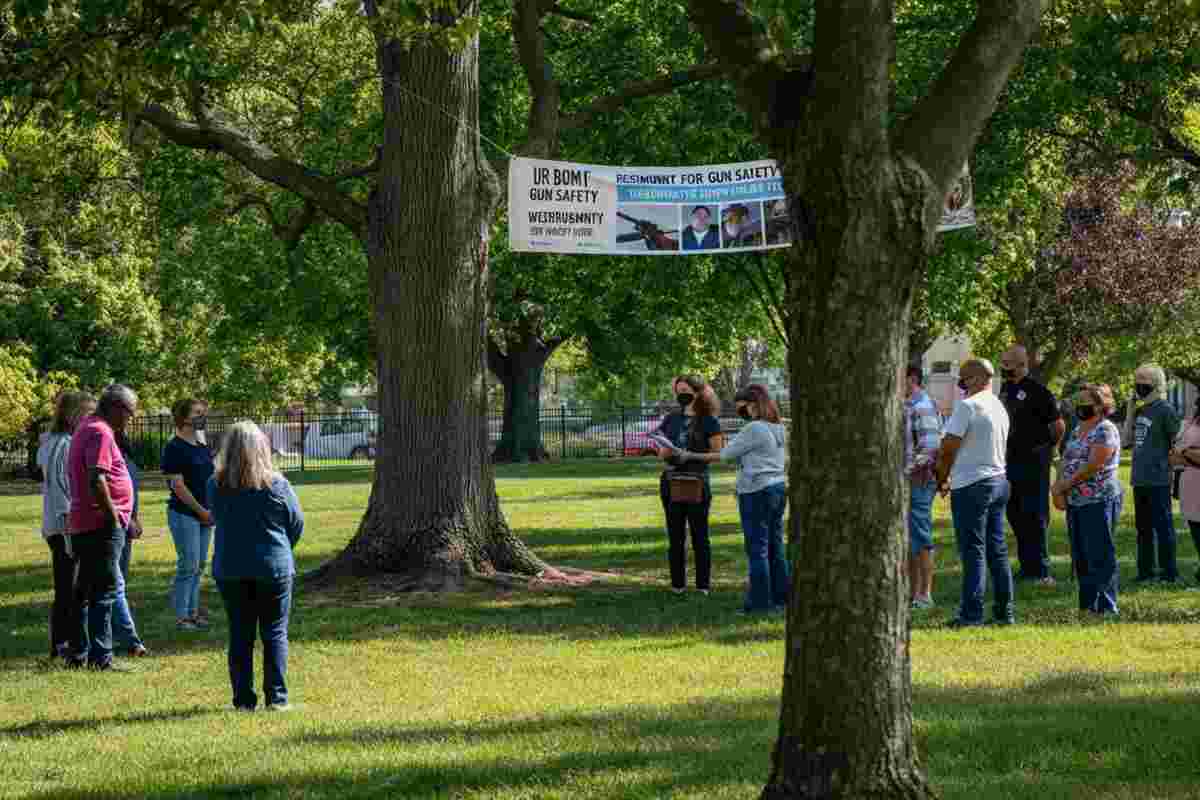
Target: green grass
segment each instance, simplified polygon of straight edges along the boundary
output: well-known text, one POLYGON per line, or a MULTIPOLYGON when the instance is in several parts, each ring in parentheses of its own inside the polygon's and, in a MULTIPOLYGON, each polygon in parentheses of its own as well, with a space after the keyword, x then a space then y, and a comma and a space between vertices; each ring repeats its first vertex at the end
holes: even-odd
MULTIPOLYGON (((736 616, 745 570, 729 472, 718 473, 713 521, 716 590, 710 598, 665 592, 665 550, 654 465, 642 462, 594 462, 502 468, 498 486, 511 524, 551 563, 620 572, 622 581, 585 590, 516 592, 443 598, 370 598, 350 605, 299 593, 291 629, 290 689, 300 713, 240 715, 230 712, 221 620, 210 633, 177 635, 166 595, 174 564, 160 490, 145 493, 148 538, 137 545, 129 594, 153 655, 136 674, 99 675, 42 668, 49 583, 48 552, 36 532, 40 497, 0 494, 0 798, 328 797, 563 798, 755 798, 765 776, 776 724, 783 649, 782 620, 749 621, 736 616)), ((927 771, 944 797, 977 800, 1021 798, 1200 798, 1200 593, 1154 587, 1123 590, 1121 622, 1089 626, 1074 621, 1074 585, 1063 581, 1057 590, 1019 589, 1017 628, 952 632, 943 626, 955 603, 959 574, 943 501, 937 501, 937 610, 918 616, 912 644, 916 729, 927 771)), ((363 470, 296 476, 309 527, 297 553, 304 570, 333 555, 351 535, 368 496, 370 473, 363 470)), ((1123 577, 1132 578, 1132 529, 1127 513, 1120 534, 1123 577)), ((1052 533, 1056 571, 1068 575, 1061 516, 1052 533)), ((1183 574, 1195 573, 1194 553, 1185 533, 1180 548, 1183 574)), ((221 604, 206 579, 206 603, 219 618, 221 604)))

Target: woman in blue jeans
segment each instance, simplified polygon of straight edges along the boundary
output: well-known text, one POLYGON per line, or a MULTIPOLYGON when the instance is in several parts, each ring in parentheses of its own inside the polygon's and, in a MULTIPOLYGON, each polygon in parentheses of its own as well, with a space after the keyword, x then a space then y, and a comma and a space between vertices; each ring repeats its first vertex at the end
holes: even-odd
POLYGON ((210 449, 202 437, 207 423, 204 403, 192 397, 175 402, 172 411, 177 431, 164 448, 161 467, 170 488, 167 517, 177 556, 177 568, 172 590, 172 599, 179 631, 193 631, 207 627, 208 621, 200 606, 200 585, 206 562, 212 534, 213 517, 204 503, 207 482, 213 473, 213 461, 210 449))
POLYGON ((1123 489, 1117 477, 1120 458, 1120 433, 1108 418, 1116 405, 1111 391, 1107 385, 1086 385, 1075 397, 1075 415, 1079 422, 1064 450, 1061 478, 1051 488, 1056 506, 1066 511, 1068 517, 1072 556, 1078 580, 1080 610, 1095 615, 1117 615, 1118 569, 1114 535, 1122 507, 1123 489))
POLYGON ((286 680, 288 652, 288 626, 295 569, 293 549, 303 533, 304 519, 297 497, 288 481, 273 469, 269 440, 253 422, 237 422, 225 435, 213 476, 207 483, 207 497, 216 523, 213 574, 225 606, 229 623, 228 665, 233 692, 233 705, 240 710, 254 710, 257 704, 253 675, 253 652, 256 635, 260 632, 263 642, 263 689, 267 711, 289 710, 286 680))
POLYGON ((749 568, 749 588, 743 608, 746 613, 761 613, 786 606, 790 592, 790 569, 783 542, 783 523, 786 504, 786 435, 777 406, 763 385, 753 384, 737 392, 735 399, 738 416, 750 421, 720 453, 684 453, 687 460, 736 462, 738 467, 736 488, 749 568))

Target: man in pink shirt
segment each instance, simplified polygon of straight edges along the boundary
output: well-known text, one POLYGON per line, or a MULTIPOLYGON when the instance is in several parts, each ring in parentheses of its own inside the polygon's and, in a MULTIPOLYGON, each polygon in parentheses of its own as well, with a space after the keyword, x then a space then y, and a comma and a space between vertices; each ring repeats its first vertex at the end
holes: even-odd
POLYGON ((107 387, 101 395, 95 415, 84 418, 74 432, 68 454, 67 469, 71 498, 68 522, 69 543, 78 563, 78 576, 71 624, 74 635, 67 666, 108 670, 113 668, 111 610, 116 597, 118 560, 125 543, 126 533, 133 507, 133 488, 127 465, 116 440, 116 432, 123 430, 136 413, 138 396, 129 388, 119 384, 107 387))

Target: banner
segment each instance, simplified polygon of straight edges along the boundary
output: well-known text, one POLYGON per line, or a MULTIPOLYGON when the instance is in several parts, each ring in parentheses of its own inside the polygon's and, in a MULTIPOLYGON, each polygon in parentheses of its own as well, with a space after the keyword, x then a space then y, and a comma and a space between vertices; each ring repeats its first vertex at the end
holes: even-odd
MULTIPOLYGON (((513 157, 509 169, 510 247, 513 251, 629 255, 680 255, 776 249, 791 246, 791 231, 781 173, 773 160, 693 167, 615 167, 513 157)), ((947 208, 939 231, 975 225, 970 177, 964 167, 963 177, 947 199, 947 208)))

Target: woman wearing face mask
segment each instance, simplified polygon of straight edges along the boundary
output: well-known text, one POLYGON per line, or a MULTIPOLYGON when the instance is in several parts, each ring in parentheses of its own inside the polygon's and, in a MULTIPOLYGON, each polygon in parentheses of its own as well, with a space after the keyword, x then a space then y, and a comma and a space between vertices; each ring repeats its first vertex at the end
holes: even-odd
MULTIPOLYGON (((1200 555, 1200 397, 1194 407, 1193 417, 1189 419, 1176 440, 1169 457, 1172 466, 1183 470, 1180 480, 1179 493, 1181 512, 1188 523, 1197 554, 1200 555)), ((1200 584, 1200 570, 1196 570, 1196 580, 1200 584)))
POLYGON ((684 458, 702 463, 720 460, 737 462, 738 470, 736 488, 749 570, 749 587, 744 606, 745 613, 763 613, 786 606, 790 590, 790 569, 783 543, 783 522, 787 499, 785 458, 786 436, 777 406, 764 386, 755 384, 738 391, 735 400, 739 416, 750 421, 720 453, 685 453, 684 458))
POLYGON ((214 471, 213 460, 210 450, 201 438, 207 422, 204 403, 194 398, 186 398, 176 403, 172 411, 176 427, 175 435, 164 448, 161 467, 170 488, 168 504, 168 523, 177 553, 177 569, 172 595, 179 630, 192 631, 207 627, 209 621, 200 608, 200 582, 207 560, 212 534, 213 517, 205 504, 207 483, 214 471))
POLYGON ((665 514, 669 540, 669 561, 672 589, 678 595, 686 590, 686 560, 685 545, 690 528, 695 564, 697 590, 706 595, 710 592, 711 554, 709 535, 709 516, 712 498, 707 464, 682 460, 678 451, 706 452, 719 450, 725 444, 717 414, 719 409, 714 391, 702 378, 692 375, 678 377, 672 384, 680 410, 667 416, 656 431, 678 449, 659 448, 658 456, 668 463, 660 482, 660 495, 665 514))
POLYGON ((1054 483, 1051 490, 1057 507, 1065 509, 1068 516, 1072 556, 1078 580, 1080 610, 1100 615, 1117 614, 1118 570, 1114 534, 1121 511, 1123 490, 1117 476, 1120 458, 1120 435, 1115 425, 1107 419, 1115 407, 1111 390, 1106 385, 1085 385, 1075 397, 1075 413, 1078 423, 1064 451, 1061 479, 1054 483))
POLYGON ((1178 579, 1176 545, 1171 494, 1172 469, 1169 462, 1170 450, 1180 431, 1179 419, 1174 409, 1165 399, 1167 384, 1165 372, 1157 365, 1147 364, 1135 371, 1135 396, 1130 400, 1123 432, 1123 446, 1133 448, 1131 477, 1134 499, 1135 525, 1137 532, 1137 582, 1144 582, 1157 579, 1172 584, 1178 579))

